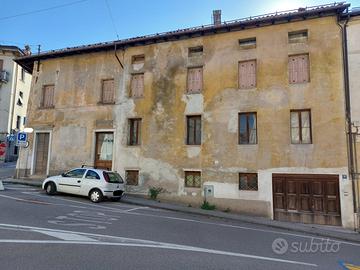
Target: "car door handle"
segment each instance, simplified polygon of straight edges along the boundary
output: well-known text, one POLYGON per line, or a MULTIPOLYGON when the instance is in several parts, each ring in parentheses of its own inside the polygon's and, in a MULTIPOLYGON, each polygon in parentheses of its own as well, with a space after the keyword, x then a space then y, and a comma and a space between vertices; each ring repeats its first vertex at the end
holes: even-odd
POLYGON ((81 180, 78 180, 77 183, 81 183, 81 180))

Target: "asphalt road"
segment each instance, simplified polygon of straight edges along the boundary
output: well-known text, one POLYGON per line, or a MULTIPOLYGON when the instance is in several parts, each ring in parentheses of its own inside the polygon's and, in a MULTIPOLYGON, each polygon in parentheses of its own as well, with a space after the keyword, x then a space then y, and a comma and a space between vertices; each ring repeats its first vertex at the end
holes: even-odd
POLYGON ((360 265, 360 244, 315 238, 309 235, 233 221, 205 217, 108 201, 97 204, 92 203, 86 198, 63 195, 49 196, 37 188, 19 185, 5 184, 6 191, 0 191, 0 269, 34 269, 38 270, 59 269, 107 269, 222 269, 344 269, 339 263, 343 262, 360 265))
POLYGON ((0 163, 0 179, 4 179, 6 178, 13 177, 15 172, 16 162, 11 162, 7 163, 0 163))

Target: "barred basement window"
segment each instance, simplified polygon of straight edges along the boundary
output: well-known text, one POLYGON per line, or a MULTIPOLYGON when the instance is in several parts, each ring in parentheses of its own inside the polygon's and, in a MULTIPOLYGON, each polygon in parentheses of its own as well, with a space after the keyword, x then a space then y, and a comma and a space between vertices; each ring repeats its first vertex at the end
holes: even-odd
POLYGON ((200 188, 201 186, 201 172, 197 171, 185 171, 185 187, 200 188))
POLYGON ((239 190, 243 190, 256 191, 258 190, 258 177, 257 173, 239 173, 239 190))
POLYGON ((139 175, 139 171, 137 170, 126 170, 126 176, 125 174, 126 180, 126 184, 129 185, 137 186, 138 185, 139 175))

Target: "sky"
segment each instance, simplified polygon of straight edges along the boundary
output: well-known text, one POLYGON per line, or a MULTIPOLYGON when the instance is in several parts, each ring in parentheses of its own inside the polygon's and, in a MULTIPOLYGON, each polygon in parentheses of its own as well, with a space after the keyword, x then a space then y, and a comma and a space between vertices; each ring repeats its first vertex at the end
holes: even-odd
MULTIPOLYGON (((29 44, 33 52, 37 51, 37 45, 41 44, 41 51, 56 49, 115 40, 119 37, 120 39, 168 31, 195 26, 210 24, 213 9, 222 9, 222 20, 232 20, 279 11, 324 4, 333 2, 333 0, 274 0, 270 1, 262 0, 245 1, 241 0, 140 0, 125 1, 121 0, 10 0, 0 0, 0 44, 13 45, 23 48, 25 44, 29 44), (59 5, 66 5, 61 8, 48 9, 59 5), (42 9, 48 10, 40 12, 31 12, 42 9), (22 16, 15 16, 23 13, 30 13, 22 16)), ((350 0, 351 7, 360 7, 360 0, 350 0)))

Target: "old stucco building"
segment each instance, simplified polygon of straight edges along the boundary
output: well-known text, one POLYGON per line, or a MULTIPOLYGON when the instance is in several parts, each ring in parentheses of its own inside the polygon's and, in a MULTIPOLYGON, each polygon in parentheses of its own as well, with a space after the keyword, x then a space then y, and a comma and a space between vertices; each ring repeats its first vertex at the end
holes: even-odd
POLYGON ((26 121, 27 105, 30 89, 31 80, 32 76, 16 63, 13 59, 24 55, 28 52, 17 47, 18 46, 4 45, 0 45, 0 148, 5 150, 0 150, 0 162, 17 160, 18 154, 18 147, 16 146, 14 141, 10 141, 7 139, 10 134, 14 134, 23 129, 26 121))
POLYGON ((337 225, 354 228, 352 185, 349 179, 344 100, 344 84, 341 33, 337 18, 349 5, 334 4, 320 7, 231 22, 118 41, 48 52, 18 59, 18 63, 33 73, 28 126, 35 130, 30 136, 30 147, 23 151, 17 169, 21 176, 27 171, 32 176, 56 174, 84 164, 110 168, 127 177, 129 192, 147 193, 150 186, 163 187, 167 192, 162 195, 164 199, 181 201, 194 206, 203 202, 205 188, 209 200, 221 209, 254 214, 282 220, 337 225))

